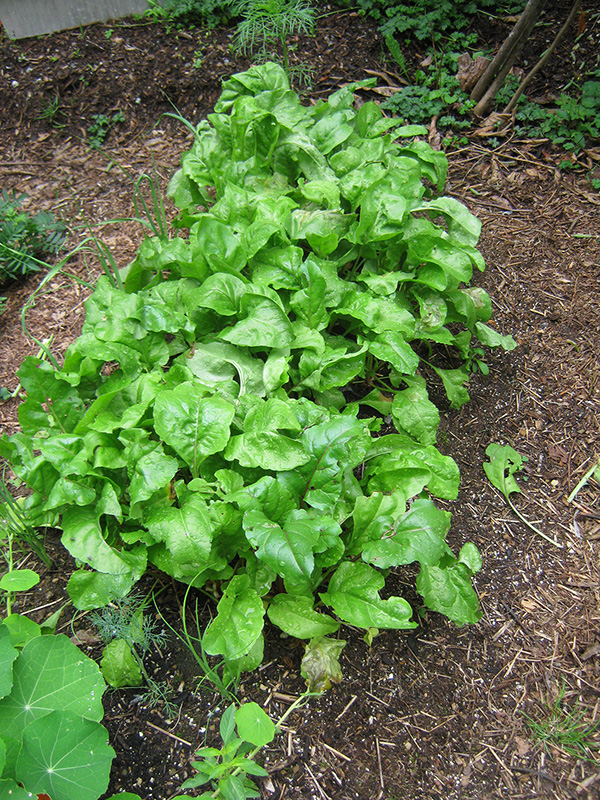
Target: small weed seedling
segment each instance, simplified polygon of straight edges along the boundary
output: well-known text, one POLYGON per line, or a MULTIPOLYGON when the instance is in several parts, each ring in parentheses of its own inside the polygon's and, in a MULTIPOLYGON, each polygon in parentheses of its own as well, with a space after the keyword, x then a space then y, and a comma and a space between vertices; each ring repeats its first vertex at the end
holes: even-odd
MULTIPOLYGON (((221 718, 220 733, 224 746, 220 749, 209 747, 202 748, 195 754, 199 761, 192 761, 192 767, 199 773, 182 784, 183 789, 193 788, 210 784, 210 790, 202 794, 198 800, 206 800, 219 798, 241 800, 261 797, 256 786, 248 776, 268 777, 266 770, 254 761, 259 751, 273 740, 277 731, 291 713, 306 701, 313 694, 305 693, 298 698, 275 724, 265 712, 255 702, 245 703, 236 709, 235 704, 231 704, 221 718)), ((188 795, 179 795, 173 800, 192 800, 188 795)))
POLYGON ((88 126, 87 131, 89 135, 89 144, 91 148, 96 149, 101 148, 110 130, 117 124, 125 122, 125 117, 122 111, 119 110, 109 117, 104 114, 97 114, 92 116, 93 122, 88 126))
POLYGON ((533 719, 525 715, 525 721, 537 740, 549 755, 553 747, 576 758, 591 761, 597 764, 597 758, 593 758, 593 753, 598 751, 598 743, 591 738, 592 734, 598 730, 600 722, 588 723, 583 722, 583 711, 579 709, 568 710, 564 701, 565 688, 564 683, 546 719, 539 721, 533 719))
POLYGON ((31 273, 39 271, 43 264, 38 260, 43 254, 57 254, 62 247, 66 236, 66 227, 62 221, 57 221, 51 213, 43 212, 31 216, 20 209, 26 198, 25 194, 18 195, 13 191, 11 195, 3 189, 0 201, 0 287, 31 273))
POLYGON ((511 493, 520 493, 521 491, 514 477, 514 473, 521 469, 524 461, 528 459, 521 455, 511 447, 491 443, 486 450, 486 454, 489 458, 490 462, 484 462, 483 467, 486 475, 495 488, 502 493, 512 510, 527 527, 550 543, 561 549, 562 545, 541 531, 524 517, 513 504, 510 498, 511 493))

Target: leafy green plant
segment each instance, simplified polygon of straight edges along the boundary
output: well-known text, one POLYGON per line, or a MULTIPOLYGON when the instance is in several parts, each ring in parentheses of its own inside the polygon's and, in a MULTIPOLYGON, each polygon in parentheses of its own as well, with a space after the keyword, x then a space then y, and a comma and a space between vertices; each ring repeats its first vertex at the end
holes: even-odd
POLYGON ((525 714, 525 721, 535 737, 547 753, 551 755, 551 748, 555 748, 578 759, 588 760, 597 763, 597 758, 595 754, 598 750, 598 742, 591 738, 600 725, 599 721, 588 723, 584 722, 584 710, 575 708, 569 711, 564 700, 565 688, 564 682, 557 696, 545 719, 536 720, 525 714))
POLYGON ((63 246, 66 235, 66 227, 62 221, 58 221, 49 212, 40 212, 32 216, 21 209, 27 196, 23 194, 19 195, 2 190, 0 201, 0 288, 33 272, 39 271, 42 265, 40 258, 45 255, 55 255, 63 246))
POLYGON ((149 7, 145 15, 155 21, 168 21, 182 26, 205 25, 211 28, 229 23, 233 15, 232 7, 235 0, 167 0, 161 6, 154 0, 148 0, 149 7))
POLYGON ((38 119, 48 121, 53 127, 57 128, 64 127, 64 125, 60 120, 60 115, 64 116, 63 107, 59 94, 57 91, 52 98, 44 101, 41 107, 38 115, 38 119))
POLYGON ((515 131, 531 136, 547 137, 555 144, 567 150, 577 153, 586 147, 588 142, 596 140, 600 137, 600 80, 585 81, 581 88, 581 94, 577 97, 562 93, 555 109, 549 110, 531 102, 523 100, 517 108, 515 131))
MULTIPOLYGON (((223 714, 220 723, 220 733, 223 744, 223 748, 203 747, 195 754, 198 761, 193 761, 191 765, 197 771, 197 775, 185 781, 182 789, 195 788, 209 784, 211 788, 200 796, 198 800, 206 800, 219 798, 230 799, 257 798, 261 796, 256 786, 249 776, 268 777, 268 772, 254 760, 261 749, 273 740, 278 729, 293 712, 310 697, 310 693, 306 693, 296 700, 275 724, 261 707, 252 701, 237 707, 232 703, 223 714)), ((192 800, 187 796, 179 795, 173 800, 192 800)))
POLYGON ((122 599, 116 599, 113 603, 90 615, 91 622, 95 625, 105 646, 100 666, 104 678, 111 687, 140 686, 144 681, 148 690, 142 699, 151 707, 162 704, 170 714, 172 710, 166 687, 153 679, 147 672, 144 661, 150 647, 165 645, 167 637, 164 631, 158 630, 156 621, 144 613, 147 602, 140 595, 132 594, 122 599))
POLYGON ((483 467, 486 475, 492 484, 502 493, 512 510, 526 526, 550 543, 560 548, 563 546, 541 531, 523 516, 510 499, 510 494, 522 492, 513 475, 522 468, 523 463, 527 461, 527 457, 521 455, 509 445, 504 446, 496 444, 490 444, 485 451, 490 461, 484 462, 483 467))
POLYGON ((89 138, 89 145, 91 148, 98 149, 102 147, 107 136, 111 129, 117 124, 125 122, 125 117, 122 111, 119 110, 110 116, 103 114, 96 114, 92 116, 93 122, 88 126, 87 130, 89 138))
POLYGON ((7 620, 0 623, 0 792, 7 797, 30 797, 32 793, 45 793, 54 800, 95 800, 106 790, 114 750, 108 744, 108 734, 100 722, 103 716, 102 697, 105 685, 97 665, 85 655, 64 635, 43 635, 42 629, 24 616, 18 620, 28 623, 26 641, 23 643, 23 629, 14 623, 16 615, 12 615, 10 627, 7 620))
POLYGON ((278 43, 281 48, 283 69, 290 75, 289 53, 287 40, 290 35, 297 33, 311 34, 313 30, 315 19, 315 10, 307 0, 242 0, 235 7, 235 13, 243 18, 238 25, 233 44, 236 50, 245 54, 252 53, 261 62, 274 60, 273 45, 278 43))
MULTIPOLYGON (((411 37, 424 41, 437 43, 449 35, 468 27, 473 17, 481 10, 491 9, 501 14, 508 3, 498 3, 493 0, 403 0, 358 0, 357 4, 359 9, 379 22, 384 35, 402 35, 409 41, 411 37)), ((525 4, 524 0, 509 4, 521 10, 525 4)))
POLYGON ((435 448, 439 412, 429 399, 424 371, 442 383, 453 408, 467 402, 470 369, 481 368, 482 346, 513 348, 516 343, 489 326, 491 300, 482 289, 468 287, 474 270, 485 267, 476 246, 481 224, 458 201, 435 194, 445 186, 446 157, 415 137, 425 130, 386 118, 374 102, 354 109, 354 85, 313 106, 303 107, 281 66, 267 63, 228 79, 213 114, 200 127, 168 190, 179 209, 178 236, 150 235, 116 285, 104 276, 87 302, 83 333, 68 350, 60 369, 40 359, 27 359, 18 374, 28 396, 18 412, 22 431, 0 441, 0 452, 32 491, 24 506, 30 522, 50 519, 63 530, 62 542, 82 566, 70 578, 68 590, 77 608, 99 607, 126 595, 150 564, 193 587, 209 587, 218 601, 216 616, 201 636, 202 653, 223 658, 227 678, 256 667, 262 661, 264 616, 288 635, 307 640, 312 663, 302 666, 311 686, 339 679, 339 640, 330 638, 343 622, 364 629, 414 628, 413 609, 403 597, 380 597, 389 569, 419 562, 417 587, 427 607, 461 624, 479 620, 478 600, 470 581, 481 565, 476 548, 467 542, 456 557, 445 542, 451 518, 430 497, 457 498, 458 466, 435 448), (361 402, 348 402, 343 390, 354 381, 361 402), (378 435, 385 417, 390 417, 397 432, 378 435))

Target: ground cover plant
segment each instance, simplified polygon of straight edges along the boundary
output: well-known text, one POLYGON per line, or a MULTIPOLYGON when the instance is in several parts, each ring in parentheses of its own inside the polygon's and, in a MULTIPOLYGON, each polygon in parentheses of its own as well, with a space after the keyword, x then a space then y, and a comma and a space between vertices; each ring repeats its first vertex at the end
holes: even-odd
POLYGON ((486 292, 468 287, 474 269, 485 266, 475 246, 481 225, 458 201, 440 195, 447 174, 445 157, 417 138, 420 127, 400 127, 371 102, 355 110, 352 86, 309 109, 301 105, 282 68, 271 63, 232 77, 168 188, 181 213, 175 225, 186 235, 148 237, 125 272, 102 278, 87 305, 83 332, 67 352, 61 369, 42 359, 27 359, 19 374, 28 396, 19 411, 22 431, 2 441, 1 451, 32 492, 24 506, 32 522, 61 526, 63 544, 83 566, 69 580, 69 592, 77 608, 94 608, 127 594, 150 563, 179 580, 201 588, 209 582, 219 585, 217 615, 202 637, 204 652, 224 658, 226 672, 233 677, 262 663, 264 614, 286 634, 311 641, 304 660, 309 688, 323 688, 335 674, 340 641, 327 638, 344 622, 364 629, 415 628, 414 610, 403 597, 380 598, 389 568, 419 562, 417 587, 426 605, 460 624, 477 621, 480 611, 470 580, 481 564, 476 547, 466 543, 457 558, 445 543, 450 514, 435 507, 429 495, 455 499, 460 478, 456 464, 435 448, 439 414, 428 396, 421 363, 440 378, 454 408, 467 401, 470 369, 486 370, 481 345, 515 347, 515 342, 487 325, 492 309, 486 292), (359 402, 348 401, 343 390, 359 375, 367 389, 359 402), (453 366, 439 365, 438 346, 453 354, 453 366), (390 432, 380 430, 386 415, 394 422, 390 432))

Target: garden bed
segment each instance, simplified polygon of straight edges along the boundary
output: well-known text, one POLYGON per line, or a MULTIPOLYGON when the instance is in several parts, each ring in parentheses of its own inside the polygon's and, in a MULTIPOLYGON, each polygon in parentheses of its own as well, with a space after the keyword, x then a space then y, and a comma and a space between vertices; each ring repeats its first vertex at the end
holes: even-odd
MULTIPOLYGON (((489 357, 490 376, 472 376, 469 403, 457 412, 443 404, 438 447, 457 461, 462 477, 459 500, 442 504, 454 513, 449 542, 456 552, 468 540, 480 547, 484 566, 475 581, 484 617, 476 625, 458 628, 435 613, 426 613, 422 627, 412 632, 383 631, 368 648, 359 631, 344 630, 343 681, 290 717, 288 730, 264 753, 270 776, 260 786, 265 798, 368 798, 595 797, 600 777, 599 763, 575 758, 551 742, 547 753, 535 740, 525 718, 546 721, 563 687, 567 709, 580 709, 586 722, 596 721, 599 671, 598 521, 593 484, 568 503, 567 496, 600 454, 598 360, 598 276, 600 249, 596 232, 600 200, 585 178, 559 172, 560 153, 541 142, 508 141, 491 153, 474 140, 451 156, 447 193, 463 202, 483 221, 481 246, 488 268, 476 281, 492 295, 496 326, 517 339, 518 350, 489 357), (564 547, 556 549, 521 524, 486 479, 481 465, 490 442, 509 443, 528 458, 518 509, 564 547)), ((156 176, 164 190, 192 136, 159 115, 172 108, 164 94, 194 123, 210 111, 220 92, 219 80, 246 66, 228 52, 229 33, 166 32, 158 26, 98 26, 14 45, 4 41, 3 104, 7 113, 0 139, 2 185, 29 194, 31 210, 50 209, 70 223, 97 223, 132 216, 132 179, 144 172, 156 176), (109 115, 121 109, 126 119, 109 131, 105 153, 90 150, 84 139, 94 114, 109 115), (52 118, 41 114, 58 97, 52 118), (192 65, 197 50, 203 53, 201 66, 192 65)), ((179 707, 175 716, 143 706, 135 689, 105 694, 105 722, 117 753, 110 788, 161 800, 172 796, 189 774, 194 748, 213 740, 226 703, 206 684, 198 690, 198 668, 189 651, 173 640, 149 656, 153 675, 168 682, 179 707)), ((299 49, 318 71, 311 96, 324 97, 344 83, 377 74, 381 93, 401 76, 380 60, 382 47, 373 25, 347 11, 322 22, 317 40, 301 40, 299 49)), ((262 668, 243 677, 239 697, 258 701, 276 719, 305 688, 299 672, 303 646, 271 629, 262 668)), ((53 336, 52 351, 60 355, 81 329, 86 290, 64 275, 48 285, 25 318, 37 340, 53 336)), ((15 372, 24 356, 38 351, 21 332, 20 309, 40 279, 9 290, 0 339, 1 385, 16 388, 15 372)), ((55 563, 22 604, 41 619, 64 602, 72 564, 51 531, 47 547, 55 563)), ((144 233, 126 221, 105 226, 102 235, 122 267, 132 259, 144 233)), ((159 610, 175 626, 184 590, 156 573, 142 589, 160 581, 159 610)), ((85 614, 61 625, 92 655, 101 650, 85 614)), ((417 603, 410 567, 395 575, 389 589, 417 603)), ((0 422, 5 433, 17 430, 16 398, 0 405, 0 422)), ((88 280, 99 273, 94 258, 77 257, 68 270, 88 280)), ((207 623, 215 607, 202 601, 198 612, 207 623)))

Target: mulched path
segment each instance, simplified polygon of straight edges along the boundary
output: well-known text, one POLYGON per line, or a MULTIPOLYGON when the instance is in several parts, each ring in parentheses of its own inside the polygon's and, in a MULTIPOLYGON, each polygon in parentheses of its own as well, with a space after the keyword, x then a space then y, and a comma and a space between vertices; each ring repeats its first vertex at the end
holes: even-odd
MULTIPOLYGON (((566 709, 579 710, 585 723, 597 721, 600 696, 599 486, 591 481, 570 504, 567 496, 600 455, 599 197, 583 174, 567 175, 556 168, 562 156, 546 142, 508 140, 492 151, 473 138, 465 149, 451 153, 447 193, 462 200, 483 222, 481 245, 488 270, 475 281, 491 293, 497 327, 518 339, 517 351, 489 356, 490 376, 471 379, 471 402, 458 412, 445 408, 438 446, 456 459, 463 475, 459 500, 446 506, 454 513, 449 543, 456 550, 469 539, 478 545, 485 563, 476 583, 484 615, 479 624, 459 629, 431 612, 416 633, 382 632, 368 648, 359 632, 344 628, 343 682, 292 715, 284 732, 263 754, 271 777, 260 784, 263 798, 358 800, 405 798, 479 800, 486 798, 596 798, 600 791, 600 761, 574 758, 552 744, 545 751, 531 734, 526 718, 544 722, 562 690, 566 709), (481 465, 490 442, 509 443, 529 458, 516 502, 522 514, 564 546, 557 550, 522 524, 486 480, 481 465)), ((164 188, 192 137, 164 113, 176 108, 195 123, 209 112, 218 95, 220 79, 249 64, 235 59, 229 48, 231 31, 173 31, 129 21, 13 43, 0 39, 0 98, 3 114, 0 142, 0 186, 29 194, 29 210, 49 209, 69 222, 73 247, 94 231, 109 246, 119 267, 132 260, 145 230, 125 220, 134 215, 133 181, 145 172, 164 188), (90 150, 85 139, 94 114, 110 114, 122 110, 126 120, 108 133, 104 152, 90 150), (51 119, 44 113, 58 96, 59 104, 51 119)), ((149 656, 150 671, 170 684, 179 709, 175 718, 146 707, 135 689, 105 694, 105 722, 117 754, 109 790, 135 791, 147 800, 167 800, 192 772, 189 763, 196 746, 215 740, 219 717, 227 704, 208 684, 198 686, 200 671, 190 652, 172 637, 166 650, 149 656)), ((376 75, 380 99, 401 76, 382 59, 382 44, 374 24, 352 12, 340 12, 320 20, 317 38, 299 40, 296 54, 316 68, 311 98, 324 96, 345 82, 376 75)), ((101 269, 91 249, 80 249, 61 272, 46 280, 24 317, 28 332, 39 341, 52 337, 52 350, 60 356, 81 328, 87 287, 101 269)), ((262 669, 243 678, 239 696, 258 701, 276 719, 304 689, 299 673, 301 645, 269 633, 262 669)), ((18 364, 40 346, 22 333, 21 310, 41 281, 38 276, 5 291, 9 303, 0 324, 0 384, 16 389, 18 364)), ((71 564, 54 535, 47 535, 54 566, 22 603, 41 619, 64 601, 71 564)), ((552 91, 572 67, 569 40, 535 91, 552 91)), ((176 625, 185 589, 167 583, 160 594, 159 611, 176 625)), ((72 628, 90 655, 100 649, 86 616, 77 616, 72 628)), ((0 428, 7 433, 17 430, 17 398, 0 404, 0 428)), ((398 570, 391 587, 415 602, 413 570, 398 570)), ((580 39, 579 53, 591 53, 598 36, 598 15, 588 2, 589 38, 580 39)), ((551 4, 543 39, 560 25, 560 4, 551 4)), ((600 159, 597 145, 583 155, 592 170, 600 159)), ((209 619, 211 606, 199 600, 200 624, 209 619)), ((537 43, 523 58, 534 59, 544 43, 537 43)))

